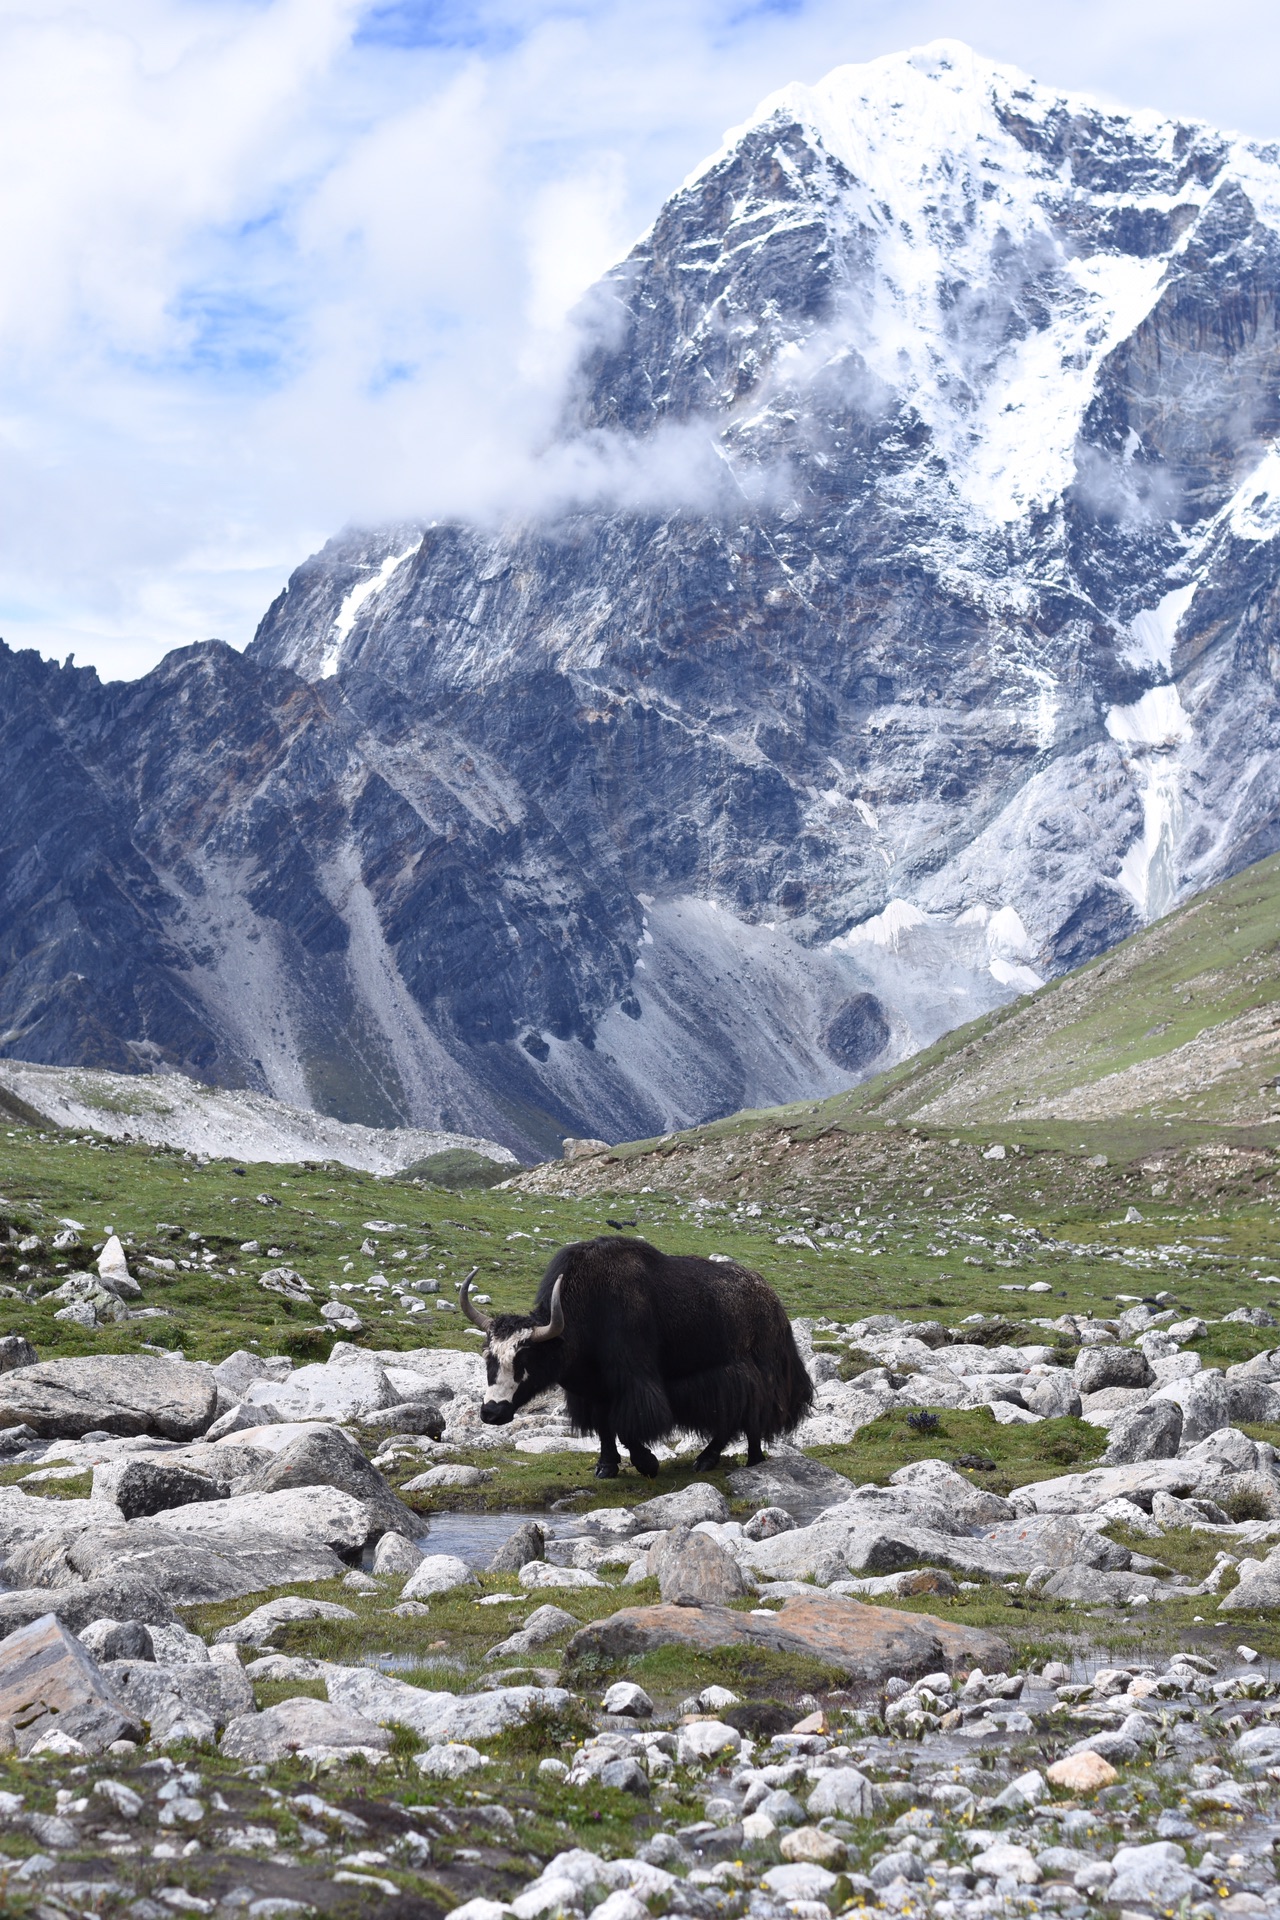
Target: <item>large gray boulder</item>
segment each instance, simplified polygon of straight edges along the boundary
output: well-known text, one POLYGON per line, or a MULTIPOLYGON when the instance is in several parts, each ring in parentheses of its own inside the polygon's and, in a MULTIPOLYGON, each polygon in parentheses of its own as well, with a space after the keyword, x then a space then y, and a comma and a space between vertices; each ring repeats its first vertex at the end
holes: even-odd
POLYGON ((253 1683, 240 1665, 223 1661, 169 1666, 146 1660, 124 1659, 112 1662, 104 1677, 114 1699, 136 1720, 150 1724, 173 1716, 175 1705, 185 1714, 197 1709, 208 1716, 218 1728, 254 1708, 253 1683))
POLYGON ((707 1535, 678 1527, 654 1545, 649 1557, 649 1573, 658 1579, 662 1600, 669 1604, 688 1606, 724 1605, 749 1594, 752 1589, 737 1562, 719 1543, 707 1535))
POLYGON ((285 1381, 257 1380, 249 1385, 244 1396, 247 1404, 271 1405, 279 1419, 336 1422, 353 1421, 372 1411, 397 1405, 403 1398, 391 1384, 382 1366, 368 1356, 356 1351, 353 1357, 343 1355, 337 1364, 313 1364, 294 1370, 285 1381))
POLYGON ((261 1605, 237 1621, 229 1624, 215 1634, 213 1645, 271 1647, 280 1633, 294 1623, 320 1619, 348 1621, 357 1618, 353 1610, 339 1603, 300 1596, 283 1596, 261 1605))
POLYGON ((1160 1912, 1172 1912, 1185 1902, 1203 1900, 1206 1891, 1202 1882, 1185 1866, 1185 1851, 1181 1845, 1167 1840, 1121 1847, 1113 1857, 1114 1877, 1106 1888, 1107 1903, 1155 1909, 1160 1912))
POLYGON ((147 1355, 101 1355, 42 1362, 0 1374, 0 1428, 24 1423, 45 1438, 78 1438, 93 1430, 120 1435, 154 1435, 176 1441, 191 1440, 209 1428, 217 1406, 217 1389, 211 1368, 147 1355))
POLYGON ((1077 1389, 1082 1396, 1113 1387, 1139 1388, 1151 1385, 1154 1378, 1149 1362, 1141 1351, 1132 1348, 1095 1346, 1082 1349, 1075 1361, 1073 1375, 1077 1389))
POLYGON ((92 1622, 105 1618, 120 1621, 133 1621, 156 1627, 178 1623, 172 1602, 154 1586, 123 1575, 82 1582, 55 1590, 33 1587, 0 1592, 0 1639, 50 1613, 55 1614, 72 1634, 78 1634, 92 1622))
POLYGON ((1023 1389, 1023 1401, 1027 1409, 1045 1418, 1078 1417, 1081 1411, 1081 1394, 1073 1374, 1064 1368, 1055 1368, 1045 1374, 1028 1380, 1023 1389))
POLYGON ((0 1640, 0 1719, 13 1725, 20 1752, 25 1752, 54 1725, 82 1743, 91 1753, 100 1753, 116 1738, 141 1738, 141 1727, 136 1717, 118 1705, 104 1673, 88 1651, 51 1612, 0 1640))
POLYGON ((446 1412, 438 1400, 422 1399, 371 1411, 360 1415, 359 1425, 378 1433, 402 1433, 427 1436, 437 1440, 443 1435, 446 1423, 446 1412))
POLYGON ((1176 1457, 1183 1432, 1183 1412, 1178 1402, 1171 1398, 1154 1397, 1143 1406, 1121 1416, 1110 1429, 1110 1437, 1104 1460, 1106 1465, 1120 1465, 1176 1457))
MULTIPOLYGON (((923 1459, 897 1469, 889 1477, 889 1487, 901 1491, 885 1496, 898 1505, 905 1503, 914 1516, 949 1531, 960 1532, 998 1524, 1012 1518, 1015 1511, 1008 1501, 986 1488, 973 1484, 948 1462, 938 1459, 923 1459)), ((858 1497, 871 1493, 871 1488, 857 1489, 858 1497)))
POLYGON ((695 1525, 701 1521, 724 1522, 729 1518, 728 1503, 719 1491, 708 1483, 693 1482, 685 1488, 655 1497, 634 1508, 633 1515, 637 1530, 645 1531, 695 1525))
POLYGON ((297 1755, 306 1760, 348 1759, 359 1753, 373 1760, 390 1748, 391 1736, 385 1729, 358 1714, 332 1704, 307 1697, 290 1698, 260 1713, 247 1712, 227 1725, 220 1745, 224 1757, 251 1763, 269 1763, 297 1755))
POLYGON ((1229 1421, 1235 1425, 1245 1423, 1280 1424, 1280 1386, 1256 1376, 1233 1378, 1230 1369, 1225 1377, 1229 1421))
POLYGON ((474 1696, 430 1691, 408 1685, 371 1668, 336 1666, 327 1669, 326 1680, 330 1703, 385 1726, 401 1723, 420 1735, 427 1744, 490 1739, 519 1722, 537 1708, 558 1714, 571 1706, 571 1696, 565 1689, 524 1686, 492 1688, 474 1696))
POLYGON ((1014 1488, 1011 1498, 1020 1515, 1034 1512, 1067 1515, 1091 1512, 1114 1499, 1132 1499, 1148 1508, 1155 1492, 1162 1491, 1181 1497, 1198 1494, 1203 1477, 1217 1478, 1212 1464, 1181 1458, 1093 1468, 1014 1488))
POLYGON ((1257 1379, 1270 1384, 1280 1384, 1280 1348, 1257 1354, 1247 1361, 1230 1366, 1226 1371, 1226 1378, 1229 1384, 1240 1379, 1257 1379))
POLYGON ((114 1503, 127 1520, 151 1516, 183 1505, 226 1498, 229 1490, 227 1484, 168 1462, 137 1458, 101 1462, 93 1471, 93 1498, 114 1503))
POLYGON ((1061 1571, 1080 1566, 1108 1571, 1123 1571, 1131 1560, 1128 1550, 1074 1518, 1065 1516, 1032 1514, 992 1529, 984 1536, 989 1545, 1012 1558, 1018 1559, 1026 1571, 1042 1566, 1061 1571))
POLYGON ((321 1426, 302 1433, 237 1484, 236 1495, 269 1494, 319 1486, 335 1488, 362 1502, 374 1516, 377 1532, 392 1531, 411 1537, 421 1530, 421 1523, 406 1505, 398 1499, 381 1473, 370 1464, 358 1447, 336 1426, 321 1426))
POLYGON ((1231 1424, 1226 1383, 1223 1375, 1219 1369, 1206 1369, 1194 1375, 1173 1381, 1159 1388, 1152 1400, 1173 1400, 1182 1408, 1183 1422, 1181 1446, 1185 1448, 1195 1445, 1217 1430, 1231 1424))
MULTIPOLYGON (((57 1535, 29 1543, 10 1558, 6 1572, 25 1585, 76 1590, 86 1582, 101 1583, 114 1579, 142 1584, 179 1607, 244 1597, 270 1588, 342 1577, 347 1564, 326 1544, 312 1544, 250 1528, 227 1540, 207 1540, 172 1529, 166 1516, 113 1525, 91 1525, 70 1536, 57 1535)), ((219 1509, 233 1505, 230 1501, 217 1503, 219 1509)))
POLYGON ((1218 1602, 1218 1611, 1226 1613, 1264 1609, 1270 1611, 1280 1608, 1280 1548, 1275 1548, 1261 1561, 1246 1557, 1239 1562, 1238 1584, 1218 1602))

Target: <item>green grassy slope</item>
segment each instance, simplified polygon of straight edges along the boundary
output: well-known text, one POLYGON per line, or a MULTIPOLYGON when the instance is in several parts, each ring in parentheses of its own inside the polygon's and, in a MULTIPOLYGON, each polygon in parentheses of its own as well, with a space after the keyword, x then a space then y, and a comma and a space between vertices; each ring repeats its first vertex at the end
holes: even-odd
POLYGON ((935 1122, 1115 1121, 1125 1117, 1232 1127, 1265 1127, 1280 1123, 1280 1092, 1274 1083, 1280 1064, 1280 855, 1259 863, 1153 924, 1108 954, 995 1015, 957 1030, 924 1054, 840 1098, 847 1111, 935 1122))
MULTIPOLYGON (((1008 1006, 960 1028, 891 1070, 826 1100, 744 1112, 675 1137, 683 1145, 783 1127, 794 1137, 813 1137, 834 1126, 859 1132, 914 1123, 930 1133, 1005 1139, 1075 1152, 1087 1146, 1127 1159, 1173 1146, 1227 1137, 1258 1150, 1280 1143, 1280 854, 1213 888, 1098 959, 1008 1006)), ((671 1149, 671 1137, 620 1146, 617 1156, 671 1149)))

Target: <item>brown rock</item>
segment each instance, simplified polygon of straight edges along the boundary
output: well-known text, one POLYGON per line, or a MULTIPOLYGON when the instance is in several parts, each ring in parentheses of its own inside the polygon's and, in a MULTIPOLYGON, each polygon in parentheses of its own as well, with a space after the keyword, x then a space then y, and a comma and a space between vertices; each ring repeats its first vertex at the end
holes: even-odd
POLYGON ((958 1594, 959 1586, 953 1575, 944 1568, 922 1568, 908 1571, 897 1578, 896 1590, 899 1597, 926 1593, 931 1593, 950 1598, 958 1594))
POLYGON ((995 1633, 958 1626, 929 1615, 901 1612, 830 1594, 791 1600, 772 1616, 731 1611, 714 1605, 700 1608, 669 1605, 629 1608, 583 1626, 568 1643, 567 1658, 570 1663, 588 1654, 613 1660, 639 1655, 672 1644, 706 1649, 730 1645, 755 1645, 783 1653, 808 1655, 839 1668, 870 1689, 880 1687, 893 1674, 909 1679, 937 1670, 965 1670, 979 1665, 987 1673, 1009 1670, 1013 1664, 1008 1646, 995 1633))
POLYGON ((828 1731, 828 1725, 825 1713, 819 1709, 804 1718, 793 1726, 791 1732, 798 1734, 808 1734, 825 1735, 828 1731))
POLYGON ((752 1590, 735 1559, 713 1539, 688 1528, 677 1528, 656 1544, 650 1555, 649 1574, 658 1579, 663 1602, 685 1607, 720 1606, 745 1596, 752 1590))
POLYGON ((1046 1778, 1052 1785, 1078 1793, 1092 1793, 1112 1784, 1119 1778, 1116 1769, 1099 1754, 1088 1750, 1059 1760, 1046 1769, 1046 1778))
POLYGON ((88 1752, 101 1752, 116 1738, 141 1738, 140 1723, 118 1708, 94 1659, 53 1614, 47 1614, 0 1641, 0 1720, 12 1724, 19 1749, 24 1752, 55 1725, 80 1742, 88 1752))

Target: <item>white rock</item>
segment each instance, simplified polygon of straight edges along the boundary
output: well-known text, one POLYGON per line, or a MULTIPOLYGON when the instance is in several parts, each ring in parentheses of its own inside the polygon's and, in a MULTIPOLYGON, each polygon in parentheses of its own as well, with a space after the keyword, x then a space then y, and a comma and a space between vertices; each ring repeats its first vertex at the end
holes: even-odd
POLYGON ((762 1884, 770 1892, 786 1902, 821 1902, 835 1883, 836 1876, 826 1869, 809 1863, 797 1862, 785 1864, 770 1869, 762 1876, 762 1884))
POLYGON ((518 1920, 538 1920, 539 1916, 563 1910, 573 1911, 580 1910, 580 1895, 577 1883, 564 1875, 551 1878, 544 1877, 535 1881, 520 1894, 512 1904, 512 1909, 518 1920))
POLYGON ((590 1920, 652 1920, 648 1909, 630 1890, 620 1889, 609 1894, 606 1899, 591 1911, 590 1920))
POLYGON ((850 1767, 834 1767, 823 1771, 807 1803, 807 1811, 815 1822, 824 1816, 834 1815, 849 1819, 869 1818, 875 1809, 875 1790, 871 1782, 857 1769, 850 1767))
POLYGON ((303 1545, 325 1545, 341 1551, 363 1546, 376 1527, 375 1515, 364 1502, 333 1487, 322 1485, 300 1487, 264 1493, 234 1495, 225 1500, 194 1503, 165 1511, 156 1521, 168 1532, 186 1535, 231 1552, 266 1537, 303 1545))
POLYGON ((415 1764, 422 1773, 434 1778, 455 1779, 477 1770, 489 1764, 487 1758, 469 1744, 452 1741, 433 1746, 415 1756, 415 1764))
POLYGON ((602 1709, 607 1714, 637 1718, 649 1718, 654 1712, 653 1702, 644 1689, 635 1683, 627 1681, 618 1681, 609 1688, 602 1700, 602 1709))
POLYGON ((318 1619, 351 1620, 357 1618, 352 1610, 337 1603, 296 1596, 284 1596, 263 1604, 239 1620, 224 1627, 214 1635, 214 1644, 220 1646, 236 1645, 269 1646, 276 1633, 287 1624, 318 1619))
POLYGON ((372 1570, 375 1575, 384 1576, 413 1573, 421 1563, 424 1557, 421 1549, 406 1536, 396 1532, 388 1532, 379 1539, 374 1550, 372 1570))
POLYGON ((556 1566, 546 1562, 534 1560, 527 1563, 520 1569, 517 1578, 523 1588, 537 1590, 557 1588, 599 1588, 607 1584, 587 1569, 556 1566))
POLYGON ((257 1380, 250 1383, 244 1396, 248 1404, 270 1404, 280 1419, 342 1422, 354 1419, 365 1413, 398 1404, 400 1399, 382 1367, 365 1355, 357 1361, 308 1365, 295 1370, 286 1381, 257 1380))
POLYGON ((972 1856, 971 1864, 976 1872, 996 1879, 1011 1877, 1025 1885, 1033 1885, 1040 1881, 1043 1875, 1028 1848, 1008 1842, 999 1842, 972 1856))
POLYGON ((722 1722, 711 1720, 694 1722, 679 1729, 677 1741, 677 1761, 684 1766, 702 1764, 711 1759, 734 1755, 741 1748, 741 1736, 737 1729, 722 1722))
POLYGON ((326 1684, 330 1702, 349 1712, 386 1726, 400 1721, 432 1744, 452 1741, 472 1744, 495 1737, 539 1706, 556 1713, 567 1709, 572 1697, 562 1688, 498 1687, 471 1696, 420 1689, 368 1668, 334 1666, 327 1669, 326 1684))
POLYGON ((424 1556, 408 1578, 402 1591, 401 1599, 424 1599, 469 1585, 478 1585, 477 1577, 469 1565, 457 1556, 445 1554, 429 1554, 424 1556))

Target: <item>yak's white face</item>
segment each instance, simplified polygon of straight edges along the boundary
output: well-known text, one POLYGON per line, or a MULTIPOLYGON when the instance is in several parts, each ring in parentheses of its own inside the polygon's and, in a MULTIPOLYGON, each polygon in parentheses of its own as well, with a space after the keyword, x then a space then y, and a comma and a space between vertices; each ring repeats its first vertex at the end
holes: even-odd
POLYGON ((486 1344, 485 1353, 488 1387, 481 1409, 481 1419, 487 1424, 505 1424, 511 1420, 516 1409, 516 1396, 524 1369, 518 1366, 522 1353, 530 1345, 533 1329, 528 1328, 498 1337, 491 1336, 486 1344))

